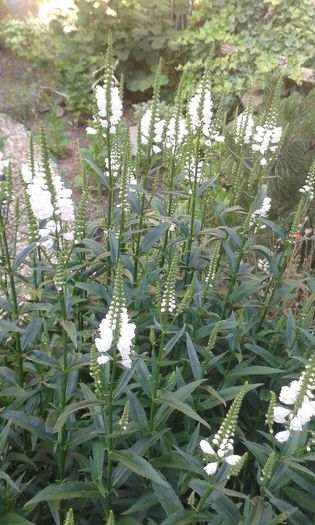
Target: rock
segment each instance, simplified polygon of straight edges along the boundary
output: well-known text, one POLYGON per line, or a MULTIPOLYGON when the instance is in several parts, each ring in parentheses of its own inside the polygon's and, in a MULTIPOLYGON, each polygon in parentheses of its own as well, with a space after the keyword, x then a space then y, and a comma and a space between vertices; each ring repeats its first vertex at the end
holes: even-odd
POLYGON ((241 98, 240 98, 242 105, 244 109, 248 106, 250 98, 251 96, 251 105, 253 109, 254 112, 258 111, 258 110, 261 105, 263 101, 263 94, 261 90, 256 90, 251 93, 250 91, 245 91, 241 98))
POLYGON ((230 55, 237 51, 237 48, 231 44, 224 42, 220 42, 219 44, 220 50, 223 54, 230 55))
POLYGON ((315 70, 310 68, 304 67, 302 67, 301 70, 301 79, 302 83, 304 83, 308 85, 315 86, 315 70))

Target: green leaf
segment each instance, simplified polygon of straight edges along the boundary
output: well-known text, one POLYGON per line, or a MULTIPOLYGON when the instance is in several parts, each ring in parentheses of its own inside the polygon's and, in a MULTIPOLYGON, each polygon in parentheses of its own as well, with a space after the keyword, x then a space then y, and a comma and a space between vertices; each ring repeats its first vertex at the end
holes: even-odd
POLYGON ((149 479, 162 486, 168 488, 168 484, 161 476, 144 458, 140 456, 132 450, 123 450, 121 451, 114 451, 110 454, 113 460, 123 464, 130 470, 143 477, 149 479))
POLYGON ((162 222, 162 223, 150 230, 145 236, 142 242, 141 241, 140 249, 141 253, 145 253, 146 252, 154 246, 162 237, 165 232, 168 228, 170 223, 166 222, 162 222))
MULTIPOLYGON (((199 380, 183 386, 179 388, 176 392, 172 394, 173 398, 174 398, 180 401, 185 401, 198 386, 204 381, 199 380)), ((156 428, 159 425, 163 422, 165 423, 172 412, 175 408, 165 404, 160 407, 155 415, 154 422, 156 428)))
POLYGON ((315 515, 315 490, 313 495, 308 494, 304 491, 299 490, 295 488, 290 487, 286 487, 282 489, 284 493, 289 496, 289 498, 293 500, 293 502, 298 502, 299 507, 301 507, 309 511, 314 515, 315 515))
POLYGON ((0 367, 0 377, 2 378, 9 383, 10 383, 16 386, 18 385, 18 379, 16 374, 14 371, 7 367, 3 366, 4 367, 0 367))
POLYGON ((176 398, 175 394, 171 393, 162 393, 157 400, 158 403, 167 405, 173 409, 177 410, 183 413, 189 417, 199 422, 208 428, 210 428, 209 424, 194 411, 190 406, 176 398))
POLYGON ((178 510, 178 511, 172 514, 165 519, 161 524, 162 525, 190 525, 195 521, 193 521, 196 517, 196 513, 192 511, 182 510, 178 510))
POLYGON ((118 521, 117 525, 142 525, 141 522, 132 517, 126 517, 118 521))
POLYGON ((40 332, 42 327, 42 323, 41 319, 33 319, 26 327, 23 334, 21 341, 21 344, 22 350, 25 350, 27 346, 35 341, 40 332))
POLYGON ((28 520, 22 516, 14 512, 9 512, 11 513, 6 514, 3 516, 1 516, 1 525, 36 525, 32 522, 28 520))
POLYGON ((241 516, 237 507, 230 498, 223 495, 219 495, 221 496, 214 501, 213 506, 220 516, 224 517, 224 523, 231 525, 238 525, 241 521, 241 516))
MULTIPOLYGON (((218 391, 219 396, 226 401, 229 401, 235 398, 235 397, 242 387, 243 386, 236 386, 234 387, 225 388, 223 389, 218 391)), ((207 399, 203 402, 201 404, 202 410, 207 410, 216 406, 220 404, 220 403, 217 398, 211 399, 207 399)), ((254 383, 248 385, 247 392, 256 389, 264 384, 265 383, 254 383)))
POLYGON ((16 271, 19 267, 24 261, 29 254, 36 248, 36 243, 32 243, 27 246, 18 254, 13 262, 12 267, 13 271, 16 271))
POLYGON ((94 401, 90 400, 86 401, 87 400, 84 400, 77 402, 67 406, 63 413, 59 416, 57 420, 52 429, 52 433, 59 432, 67 420, 70 415, 78 411, 78 410, 82 410, 85 408, 89 408, 93 406, 100 405, 104 404, 105 402, 100 400, 96 400, 94 401))
POLYGON ((61 324, 62 326, 71 340, 75 348, 76 350, 77 348, 77 333, 75 324, 71 321, 67 321, 65 320, 61 322, 61 324))
POLYGON ((66 482, 61 484, 55 485, 50 485, 42 490, 33 498, 26 503, 25 507, 32 505, 36 505, 43 501, 55 501, 79 498, 83 498, 84 499, 100 497, 100 494, 97 488, 95 483, 87 482, 82 482, 79 481, 75 482, 66 482))
POLYGON ((233 376, 238 377, 238 376, 259 375, 264 375, 277 374, 284 373, 284 370, 281 369, 264 366, 246 366, 244 367, 240 366, 235 368, 232 372, 229 372, 229 376, 233 376))
POLYGON ((53 441, 52 436, 46 432, 44 422, 40 418, 32 416, 22 411, 8 410, 0 414, 2 418, 13 421, 11 422, 16 425, 29 431, 30 433, 35 434, 42 439, 46 441, 53 441))
POLYGON ((165 351, 163 355, 164 357, 169 354, 172 349, 173 349, 175 345, 180 339, 184 333, 186 328, 186 324, 184 324, 180 330, 176 332, 174 336, 169 340, 165 346, 165 351))
POLYGON ((172 513, 184 508, 178 496, 171 485, 169 483, 167 488, 163 487, 155 483, 152 483, 153 490, 167 516, 172 513))
POLYGON ((86 163, 90 166, 99 179, 102 185, 104 185, 107 189, 108 187, 108 179, 105 175, 104 173, 95 163, 88 159, 84 159, 86 163))
POLYGON ((151 492, 149 492, 149 493, 142 496, 143 497, 138 498, 136 502, 124 512, 122 513, 125 515, 129 515, 138 512, 145 511, 150 508, 158 502, 158 500, 155 494, 151 492))
POLYGON ((186 344, 188 352, 189 360, 190 364, 193 374, 195 380, 197 380, 201 379, 202 373, 202 371, 200 363, 194 346, 191 339, 190 335, 186 332, 186 344))
POLYGON ((0 333, 3 332, 5 333, 14 332, 22 334, 23 332, 23 330, 14 323, 9 321, 1 320, 0 321, 0 333))

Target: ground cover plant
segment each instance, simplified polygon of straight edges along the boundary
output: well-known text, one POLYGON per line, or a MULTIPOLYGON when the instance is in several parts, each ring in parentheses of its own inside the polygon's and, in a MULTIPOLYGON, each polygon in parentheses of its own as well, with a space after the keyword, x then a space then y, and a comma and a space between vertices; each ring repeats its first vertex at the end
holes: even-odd
POLYGON ((272 221, 270 192, 276 166, 290 138, 279 117, 281 78, 270 87, 274 97, 258 119, 249 107, 228 127, 223 111, 224 100, 213 100, 209 63, 195 93, 185 102, 181 83, 166 119, 159 118, 160 70, 156 75, 152 102, 138 123, 137 150, 131 151, 128 123, 123 119, 123 86, 115 78, 110 44, 105 60, 105 76, 95 89, 95 112, 87 130, 91 146, 82 159, 82 195, 77 207, 50 157, 44 129, 40 135, 41 161, 36 161, 31 140, 27 165, 20 166, 20 183, 24 188, 24 224, 20 204, 13 194, 11 165, 2 160, 0 224, 1 256, 0 340, 1 350, 1 462, 0 479, 2 524, 45 524, 172 525, 191 524, 230 525, 276 524, 311 525, 314 521, 315 366, 313 305, 315 298, 315 282, 311 272, 314 258, 314 222, 315 162, 309 164, 308 175, 297 190, 296 205, 285 221, 272 221), (24 231, 27 242, 24 250, 18 250, 17 235, 24 231))
POLYGON ((106 1, 74 0, 74 12, 63 13, 51 20, 49 27, 35 19, 23 21, 6 19, 1 24, 1 39, 5 45, 21 56, 49 66, 57 71, 61 78, 61 89, 67 96, 67 108, 82 114, 88 112, 92 96, 92 86, 101 77, 108 33, 112 33, 114 44, 114 56, 118 63, 119 74, 124 74, 126 86, 131 95, 150 97, 159 58, 163 58, 163 74, 160 79, 163 86, 163 96, 171 97, 179 77, 179 70, 185 72, 185 89, 190 90, 201 77, 204 65, 211 50, 214 54, 212 88, 215 93, 220 93, 223 88, 227 93, 225 101, 230 107, 237 105, 244 89, 249 89, 256 83, 259 88, 266 73, 282 68, 288 80, 288 89, 303 91, 314 85, 314 20, 313 0, 262 0, 257 6, 250 0, 240 0, 236 3, 213 0, 190 2, 183 0, 156 2, 149 0, 106 1), (297 87, 303 83, 302 89, 297 87))

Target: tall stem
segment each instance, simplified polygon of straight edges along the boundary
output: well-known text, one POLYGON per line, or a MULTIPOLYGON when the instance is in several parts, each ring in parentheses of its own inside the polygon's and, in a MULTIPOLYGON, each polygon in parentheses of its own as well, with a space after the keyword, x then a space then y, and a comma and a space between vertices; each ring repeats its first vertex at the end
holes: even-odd
MULTIPOLYGON (((112 210, 114 199, 114 190, 112 169, 111 154, 111 140, 109 130, 107 129, 106 139, 107 145, 108 172, 109 188, 108 200, 107 217, 107 248, 108 252, 110 251, 109 232, 110 234, 112 219, 112 210)), ((107 280, 109 284, 111 273, 111 261, 109 256, 107 259, 107 280)))
MULTIPOLYGON (((4 258, 6 262, 7 271, 9 278, 11 293, 12 294, 13 312, 12 319, 17 321, 19 318, 19 309, 16 289, 13 269, 12 267, 10 253, 8 245, 6 233, 1 209, 0 205, 0 232, 2 241, 1 243, 4 253, 4 258)), ((20 334, 16 331, 15 337, 17 354, 18 362, 18 374, 19 386, 23 388, 23 379, 24 375, 23 364, 23 354, 21 345, 20 334)))
POLYGON ((134 261, 134 284, 137 285, 138 276, 139 262, 139 256, 140 248, 141 236, 143 225, 144 216, 145 200, 145 192, 147 185, 148 174, 150 165, 150 153, 152 145, 149 143, 149 149, 145 167, 143 183, 143 189, 144 191, 142 195, 141 202, 139 219, 138 226, 138 231, 136 243, 136 247, 134 261))
POLYGON ((161 336, 158 355, 157 357, 153 381, 152 392, 150 411, 150 419, 149 428, 152 433, 153 430, 155 410, 155 404, 157 396, 157 392, 159 384, 159 379, 161 360, 163 352, 166 332, 166 324, 167 314, 166 311, 162 321, 161 332, 161 336))
POLYGON ((112 486, 112 466, 111 453, 113 449, 114 441, 112 436, 113 430, 113 398, 115 382, 116 368, 116 355, 113 358, 113 366, 111 376, 110 389, 109 393, 108 412, 108 430, 109 438, 107 446, 108 446, 108 452, 107 475, 107 485, 108 493, 110 493, 112 486))
POLYGON ((185 284, 187 283, 188 271, 190 257, 194 233, 194 227, 196 210, 197 192, 198 176, 199 152, 200 134, 200 130, 197 137, 196 152, 195 160, 196 159, 194 175, 193 189, 192 198, 191 219, 190 224, 190 228, 187 246, 186 264, 185 279, 185 284))
MULTIPOLYGON (((167 214, 169 218, 170 216, 172 211, 173 201, 173 196, 174 174, 174 162, 175 150, 174 153, 171 157, 170 174, 170 178, 169 191, 170 191, 168 207, 168 212, 167 214)), ((164 239, 162 253, 160 265, 162 269, 164 266, 167 245, 168 241, 169 229, 167 229, 164 235, 164 239)))
MULTIPOLYGON (((62 380, 60 399, 60 408, 62 413, 66 405, 66 395, 68 379, 68 371, 67 348, 67 334, 64 328, 62 328, 63 352, 62 380)), ((60 444, 59 467, 59 473, 60 481, 63 481, 65 478, 65 465, 66 443, 66 438, 67 436, 65 424, 64 424, 61 430, 60 435, 60 444)), ((59 295, 62 318, 62 320, 66 321, 66 308, 64 292, 62 291, 59 295)))

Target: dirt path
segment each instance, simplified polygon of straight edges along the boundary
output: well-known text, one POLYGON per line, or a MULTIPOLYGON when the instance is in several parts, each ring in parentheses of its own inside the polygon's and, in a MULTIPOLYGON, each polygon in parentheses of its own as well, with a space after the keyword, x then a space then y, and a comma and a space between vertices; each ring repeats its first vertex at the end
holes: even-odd
MULTIPOLYGON (((53 72, 42 67, 36 67, 19 57, 0 47, 0 138, 4 139, 4 157, 11 159, 14 167, 26 162, 30 131, 38 135, 41 123, 47 128, 48 110, 47 98, 57 87, 57 79, 53 72)), ((79 149, 88 145, 83 121, 79 126, 78 121, 71 113, 64 113, 65 123, 64 131, 69 133, 70 141, 64 149, 62 156, 57 161, 69 187, 73 188, 73 183, 76 175, 80 173, 79 149)))

